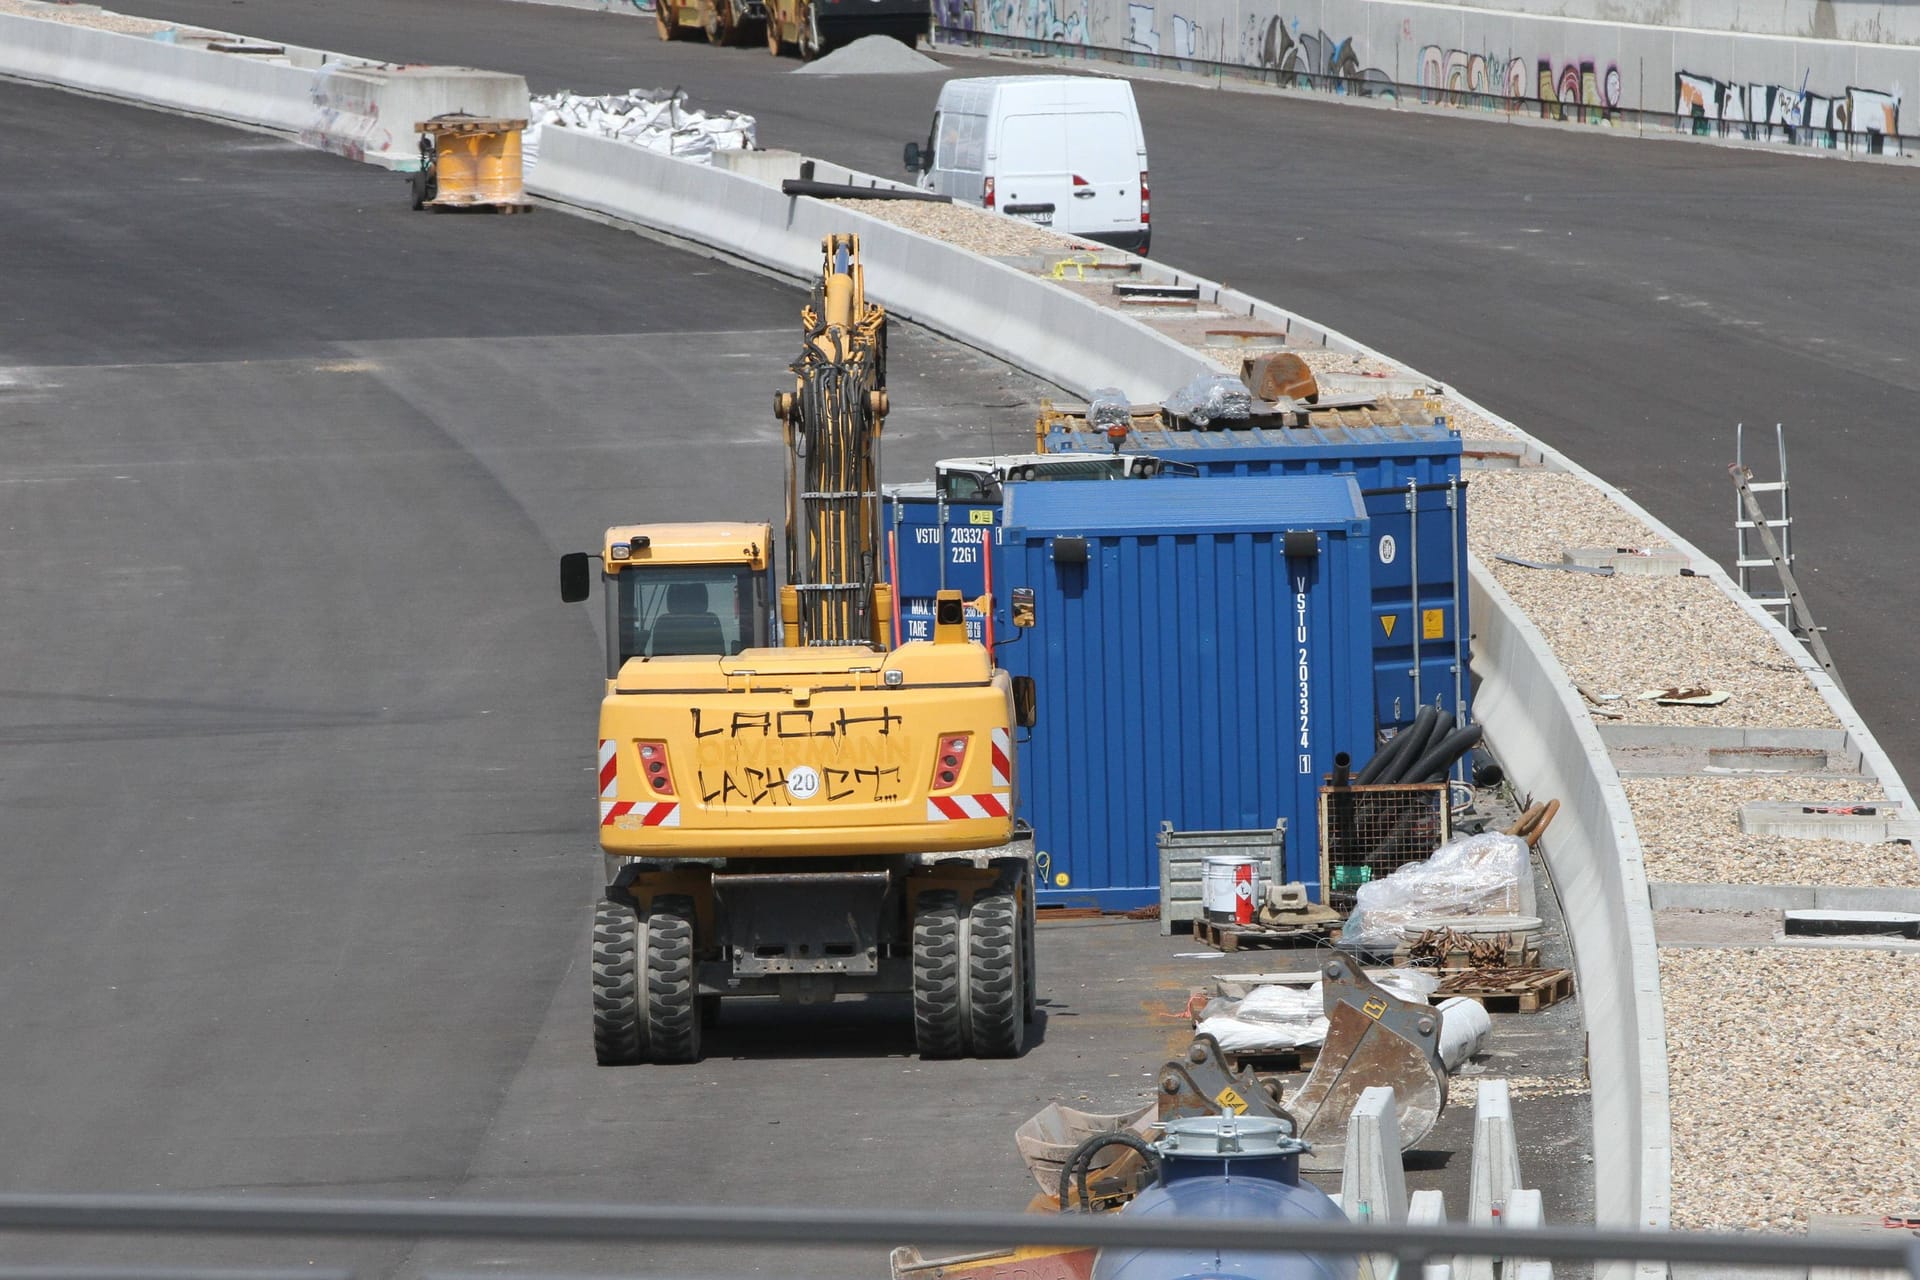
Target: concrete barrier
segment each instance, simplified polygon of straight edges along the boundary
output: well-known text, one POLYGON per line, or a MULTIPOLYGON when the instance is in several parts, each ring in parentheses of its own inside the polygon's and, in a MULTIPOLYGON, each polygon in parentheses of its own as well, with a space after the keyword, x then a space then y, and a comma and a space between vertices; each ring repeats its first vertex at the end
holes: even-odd
POLYGON ((311 121, 310 72, 284 61, 226 53, 42 19, 0 14, 0 75, 82 91, 232 123, 297 135, 311 121))
POLYGON ((523 76, 454 67, 412 65, 395 67, 338 62, 311 72, 309 118, 299 135, 304 144, 392 169, 411 170, 419 167, 417 124, 438 115, 461 112, 478 117, 526 120, 530 96, 523 76))
POLYGON ((869 295, 901 316, 954 337, 1082 396, 1105 384, 1120 387, 1139 400, 1158 400, 1199 373, 1215 371, 1200 355, 1149 328, 1046 281, 956 246, 913 233, 850 208, 781 194, 779 189, 731 172, 661 156, 614 141, 565 130, 549 130, 542 137, 540 160, 527 181, 529 191, 544 198, 629 221, 715 248, 803 280, 819 272, 821 240, 832 231, 860 234, 869 295))
POLYGON ((44 19, 0 13, 0 74, 294 136, 305 144, 390 168, 418 167, 416 123, 435 115, 461 110, 478 116, 526 118, 529 97, 523 76, 435 66, 384 67, 312 50, 289 50, 285 57, 229 53, 44 19))
MULTIPOLYGON (((1475 624, 1476 713, 1519 791, 1560 798, 1564 812, 1542 849, 1562 899, 1583 904, 1566 915, 1588 1040, 1594 1133, 1596 1219, 1605 1226, 1666 1229, 1670 1216, 1671 1138, 1664 1025, 1653 923, 1640 848, 1623 787, 1576 691, 1537 630, 1477 561, 1472 565, 1470 598, 1475 624)), ((1623 1263, 1609 1274, 1633 1274, 1623 1263)))
POLYGON ((1397 0, 1071 0, 935 0, 937 39, 1119 61, 1403 104, 1446 106, 1584 124, 1881 155, 1914 153, 1919 130, 1902 117, 1902 87, 1920 78, 1920 46, 1679 27, 1666 0, 1641 0, 1651 22, 1620 21, 1619 5, 1583 0, 1532 0, 1531 7, 1560 9, 1559 13, 1397 0))

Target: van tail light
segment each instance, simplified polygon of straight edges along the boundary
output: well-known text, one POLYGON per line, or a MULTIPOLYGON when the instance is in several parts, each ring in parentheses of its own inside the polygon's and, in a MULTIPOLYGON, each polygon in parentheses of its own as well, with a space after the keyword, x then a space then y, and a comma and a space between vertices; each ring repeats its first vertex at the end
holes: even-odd
POLYGON ((1072 174, 1072 186, 1077 188, 1091 185, 1085 178, 1077 174, 1072 174))
POLYGON ((636 744, 643 775, 649 788, 657 795, 672 796, 676 794, 665 742, 659 741, 640 741, 636 744))
POLYGON ((996 205, 995 179, 991 176, 984 177, 982 192, 982 203, 985 208, 994 209, 996 205))
POLYGON ((930 786, 933 791, 949 790, 956 785, 964 766, 971 735, 964 733, 943 735, 938 741, 936 757, 930 786))
POLYGON ((1150 224, 1150 194, 1149 175, 1148 171, 1142 170, 1139 176, 1139 188, 1140 200, 1139 223, 1144 226, 1150 224))

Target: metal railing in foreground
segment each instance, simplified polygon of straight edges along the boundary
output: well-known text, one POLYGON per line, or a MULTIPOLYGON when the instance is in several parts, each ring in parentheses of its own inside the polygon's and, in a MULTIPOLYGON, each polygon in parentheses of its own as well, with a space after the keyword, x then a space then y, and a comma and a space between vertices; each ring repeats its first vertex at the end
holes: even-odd
POLYGON ((1655 1232, 1554 1227, 1501 1229, 1219 1219, 1152 1220, 1121 1215, 1045 1215, 645 1205, 140 1195, 0 1195, 0 1232, 422 1238, 564 1242, 855 1245, 934 1245, 976 1249, 1047 1245, 1139 1249, 1211 1249, 1249 1252, 1393 1255, 1406 1265, 1460 1255, 1565 1260, 1689 1263, 1762 1268, 1811 1267, 1901 1271, 1920 1280, 1920 1236, 1889 1230, 1890 1239, 1655 1232))

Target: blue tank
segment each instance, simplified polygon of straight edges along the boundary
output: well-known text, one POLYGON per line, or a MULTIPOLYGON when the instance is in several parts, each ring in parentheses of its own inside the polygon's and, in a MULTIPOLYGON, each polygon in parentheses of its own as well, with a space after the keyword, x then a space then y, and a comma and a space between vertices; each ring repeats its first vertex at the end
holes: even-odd
MULTIPOLYGON (((1344 1213, 1324 1192, 1299 1180, 1298 1161, 1306 1148, 1282 1121, 1253 1117, 1209 1116, 1170 1121, 1167 1136, 1154 1146, 1161 1159, 1159 1183, 1138 1195, 1123 1211, 1127 1216, 1248 1221, 1346 1221, 1344 1213)), ((1351 1257, 1198 1249, 1190 1250, 1103 1250, 1095 1260, 1091 1280, 1350 1280, 1358 1274, 1358 1262, 1351 1257)))

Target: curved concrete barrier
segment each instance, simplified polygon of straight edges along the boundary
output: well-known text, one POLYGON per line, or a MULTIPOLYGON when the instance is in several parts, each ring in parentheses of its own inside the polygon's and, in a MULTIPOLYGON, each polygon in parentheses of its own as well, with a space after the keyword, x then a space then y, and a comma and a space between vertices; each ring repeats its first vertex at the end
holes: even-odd
POLYGON ((307 145, 399 170, 418 166, 417 122, 456 110, 483 117, 525 119, 529 94, 523 76, 436 66, 387 67, 311 50, 289 50, 298 60, 229 53, 39 18, 0 14, 0 74, 294 136, 307 145))
POLYGON ((1024 272, 841 206, 783 194, 776 188, 730 172, 654 154, 613 140, 558 129, 546 131, 527 189, 540 197, 645 225, 807 281, 818 274, 822 239, 832 231, 860 233, 869 294, 900 315, 974 346, 1083 397, 1099 386, 1118 386, 1141 401, 1158 400, 1199 373, 1217 373, 1200 355, 1146 326, 1024 272))
POLYGON ((312 120, 311 71, 249 55, 234 55, 38 18, 0 14, 0 74, 283 133, 299 134, 312 120))
POLYGON ((1520 791, 1560 798, 1564 811, 1542 849, 1562 902, 1582 904, 1565 912, 1586 1026, 1593 1115, 1596 1219, 1602 1225, 1664 1229, 1669 1225, 1671 1145, 1664 1022, 1653 921, 1639 843, 1624 789, 1581 700, 1539 632, 1477 561, 1472 564, 1470 599, 1474 622, 1475 714, 1520 791))

